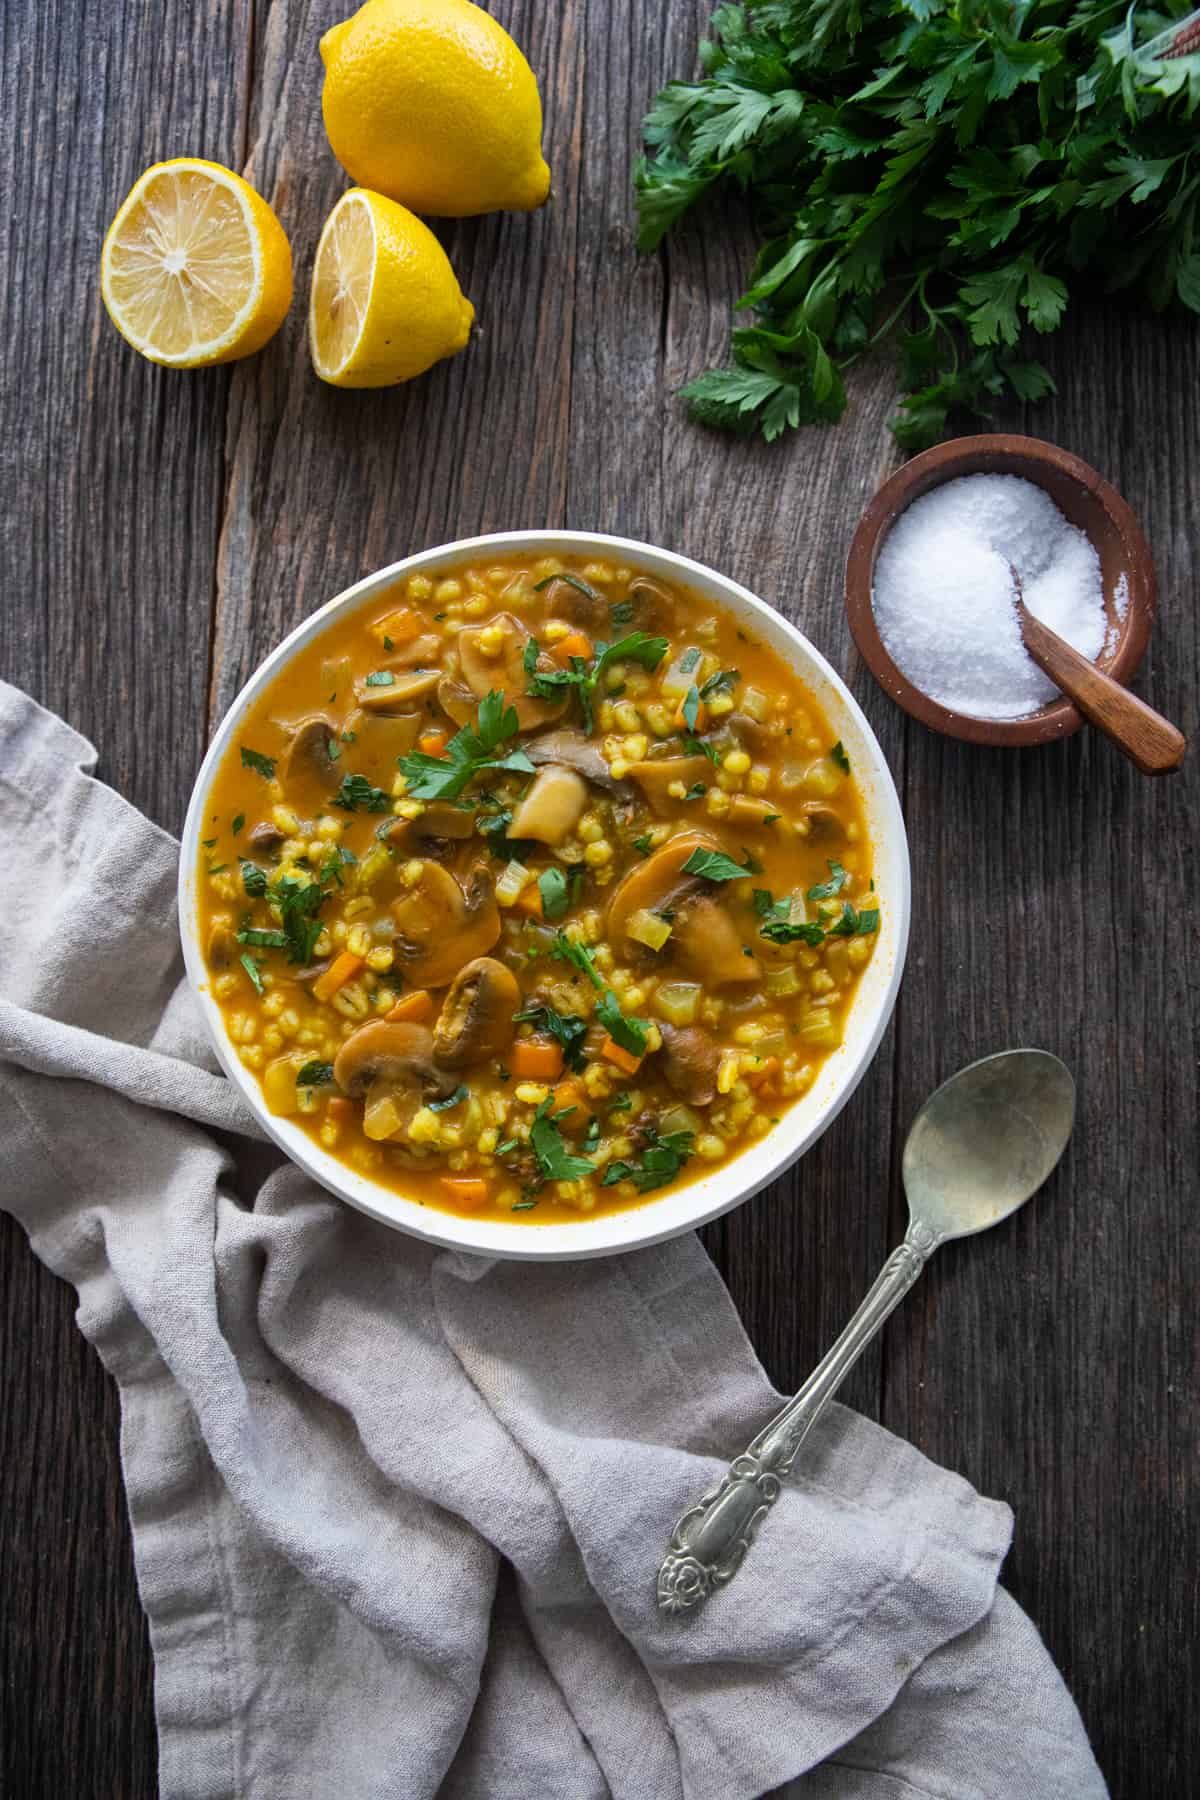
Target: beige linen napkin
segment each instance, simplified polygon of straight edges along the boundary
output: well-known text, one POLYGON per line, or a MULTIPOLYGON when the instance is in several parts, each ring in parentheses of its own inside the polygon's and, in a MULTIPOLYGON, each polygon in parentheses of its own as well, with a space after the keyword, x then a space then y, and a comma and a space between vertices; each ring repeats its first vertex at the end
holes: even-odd
POLYGON ((655 1610, 654 1573, 674 1519, 778 1405, 710 1262, 694 1237, 608 1261, 545 1267, 496 1263, 432 1249, 356 1215, 267 1148, 215 1065, 181 977, 174 903, 177 845, 89 775, 96 756, 81 736, 0 683, 0 1202, 24 1223, 37 1256, 79 1290, 79 1325, 120 1385, 123 1459, 141 1595, 154 1643, 162 1793, 170 1800, 417 1800, 440 1793, 454 1800, 746 1800, 792 1778, 801 1800, 938 1795, 950 1800, 1085 1799, 1105 1793, 1075 1709, 1031 1624, 995 1585, 1011 1515, 879 1428, 838 1407, 824 1419, 740 1576, 698 1615, 668 1621, 655 1610))

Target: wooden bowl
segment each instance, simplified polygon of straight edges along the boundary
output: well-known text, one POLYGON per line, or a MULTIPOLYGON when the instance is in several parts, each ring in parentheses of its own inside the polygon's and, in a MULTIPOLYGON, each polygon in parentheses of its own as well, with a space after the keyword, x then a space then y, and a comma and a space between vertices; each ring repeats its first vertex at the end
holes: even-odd
POLYGON ((995 720, 967 715, 944 707, 915 687, 896 666, 883 645, 874 616, 872 595, 875 564, 885 536, 902 512, 916 499, 945 480, 983 472, 1017 475, 1041 486, 1068 520, 1086 533, 1099 554, 1108 629, 1098 665, 1120 681, 1129 681, 1144 655, 1155 611, 1156 583, 1149 545, 1129 506, 1109 483, 1080 459, 1044 441, 1019 435, 977 435, 944 443, 911 459, 882 486, 865 512, 850 547, 846 571, 846 609, 853 640, 879 683, 901 708, 934 730, 975 743, 997 746, 1033 745, 1069 736, 1085 722, 1080 712, 1064 697, 1023 718, 995 720), (1116 599, 1122 576, 1127 590, 1124 618, 1118 616, 1116 599))

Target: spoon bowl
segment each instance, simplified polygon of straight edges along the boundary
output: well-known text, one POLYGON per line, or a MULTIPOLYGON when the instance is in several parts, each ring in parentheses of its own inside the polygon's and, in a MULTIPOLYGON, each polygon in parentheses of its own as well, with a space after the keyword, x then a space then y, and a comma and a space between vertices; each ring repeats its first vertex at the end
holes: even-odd
POLYGON ((911 1129, 903 1153, 902 1172, 911 1218, 926 1224, 940 1241, 971 1235, 1002 1221, 1037 1191, 1060 1160, 1072 1130, 1075 1112, 1075 1082, 1058 1057, 1036 1048, 1002 1052, 973 1062, 949 1079, 926 1101, 911 1129))

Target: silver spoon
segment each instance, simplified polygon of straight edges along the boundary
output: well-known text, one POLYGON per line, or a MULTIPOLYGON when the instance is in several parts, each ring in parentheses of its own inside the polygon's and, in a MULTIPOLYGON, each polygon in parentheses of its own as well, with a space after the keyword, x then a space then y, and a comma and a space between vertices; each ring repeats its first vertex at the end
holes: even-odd
POLYGON ((945 1241, 981 1232, 1005 1219, 1037 1191, 1062 1157, 1074 1122, 1075 1083, 1060 1059, 1036 1048, 1001 1052, 970 1064, 936 1090, 917 1115, 904 1148, 902 1170, 909 1211, 909 1229, 847 1327, 801 1389, 731 1465, 721 1482, 679 1518, 657 1580, 658 1607, 671 1615, 691 1611, 733 1577, 792 1465, 800 1446, 858 1357, 917 1279, 930 1255, 945 1241))

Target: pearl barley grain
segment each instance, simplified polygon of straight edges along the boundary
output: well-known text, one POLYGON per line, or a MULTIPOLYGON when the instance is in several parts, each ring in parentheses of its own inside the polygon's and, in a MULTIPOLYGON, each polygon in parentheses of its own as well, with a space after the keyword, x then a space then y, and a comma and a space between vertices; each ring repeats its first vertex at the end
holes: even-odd
POLYGON ((1104 649, 1106 625, 1100 560, 1087 535, 1069 523, 1042 488, 1017 476, 980 474, 950 480, 912 502, 887 534, 877 560, 872 597, 876 622, 886 650, 902 673, 927 696, 951 710, 979 718, 1010 719, 1028 716, 1060 693, 1028 655, 1022 641, 1010 564, 1018 572, 1027 609, 1092 661, 1104 649))

